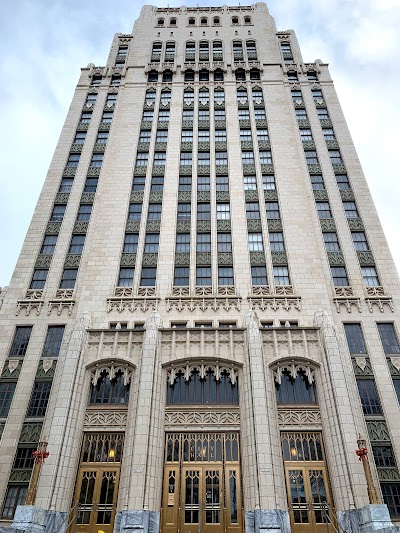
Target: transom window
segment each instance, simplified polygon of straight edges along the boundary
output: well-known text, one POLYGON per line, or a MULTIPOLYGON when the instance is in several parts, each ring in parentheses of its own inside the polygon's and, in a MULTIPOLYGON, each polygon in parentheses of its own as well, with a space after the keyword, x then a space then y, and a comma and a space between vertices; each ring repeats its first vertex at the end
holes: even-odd
POLYGON ((282 371, 281 384, 275 382, 276 398, 278 404, 316 404, 316 393, 314 383, 310 383, 304 371, 300 370, 294 378, 288 370, 282 371))
POLYGON ((191 374, 188 380, 186 380, 183 372, 178 374, 173 384, 167 383, 167 404, 197 404, 201 405, 214 404, 239 404, 237 380, 233 385, 227 371, 222 371, 219 381, 216 379, 211 369, 206 372, 204 378, 200 377, 199 371, 196 368, 191 374))
POLYGON ((124 374, 120 371, 118 371, 113 379, 110 379, 108 372, 105 369, 100 375, 96 385, 91 385, 89 404, 127 404, 129 400, 129 392, 130 384, 124 384, 124 374))

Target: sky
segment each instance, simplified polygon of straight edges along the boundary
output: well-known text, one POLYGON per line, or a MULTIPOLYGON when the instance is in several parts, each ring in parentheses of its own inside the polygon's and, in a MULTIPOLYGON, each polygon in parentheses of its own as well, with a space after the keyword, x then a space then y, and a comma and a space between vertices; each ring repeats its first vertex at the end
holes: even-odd
MULTIPOLYGON (((113 35, 118 32, 129 34, 142 6, 142 0, 83 0, 16 0, 3 3, 0 21, 0 113, 3 123, 0 146, 0 287, 9 283, 75 89, 81 68, 90 63, 105 65, 113 35)), ((399 101, 400 73, 397 62, 400 46, 400 0, 270 0, 267 4, 279 30, 294 29, 300 44, 305 62, 311 62, 318 58, 329 64, 337 92, 397 267, 400 272, 400 210, 399 143, 400 110, 399 101)), ((194 1, 185 1, 186 6, 238 5, 239 1, 194 1)), ((183 4, 173 0, 153 1, 153 5, 176 7, 183 4)), ((251 3, 242 0, 242 6, 251 3)))

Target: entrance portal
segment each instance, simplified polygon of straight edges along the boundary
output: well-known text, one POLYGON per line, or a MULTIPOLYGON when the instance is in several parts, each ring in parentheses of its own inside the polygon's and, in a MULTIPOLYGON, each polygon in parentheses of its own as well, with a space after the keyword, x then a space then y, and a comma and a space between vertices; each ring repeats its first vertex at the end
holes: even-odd
POLYGON ((239 435, 236 431, 231 433, 166 433, 162 515, 162 533, 175 533, 179 531, 185 533, 221 533, 226 531, 230 533, 238 533, 243 531, 243 515, 241 489, 239 435))

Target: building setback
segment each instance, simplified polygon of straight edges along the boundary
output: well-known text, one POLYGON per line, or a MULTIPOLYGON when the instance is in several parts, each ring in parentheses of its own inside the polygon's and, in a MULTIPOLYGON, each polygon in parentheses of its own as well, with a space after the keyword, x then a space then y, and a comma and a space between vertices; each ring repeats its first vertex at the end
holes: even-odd
POLYGON ((52 532, 103 533, 231 533, 269 531, 322 533, 390 530, 400 517, 400 354, 399 335, 400 283, 327 67, 321 60, 304 64, 294 30, 278 31, 265 3, 235 7, 160 8, 144 5, 131 35, 115 34, 105 66, 88 65, 82 72, 10 285, 0 293, 0 433, 0 531, 52 532), (35 463, 34 451, 50 452, 44 463, 35 463))

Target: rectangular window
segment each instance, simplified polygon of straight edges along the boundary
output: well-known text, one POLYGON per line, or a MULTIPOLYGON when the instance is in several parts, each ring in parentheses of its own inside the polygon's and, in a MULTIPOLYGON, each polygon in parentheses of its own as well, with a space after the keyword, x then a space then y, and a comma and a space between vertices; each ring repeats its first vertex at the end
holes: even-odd
POLYGON ((216 191, 230 192, 229 191, 229 180, 228 176, 222 176, 218 175, 217 177, 216 175, 216 191))
POLYGON ((259 204, 258 202, 246 202, 246 218, 249 219, 260 219, 260 215, 259 204))
POLYGON ((228 156, 227 152, 216 152, 215 157, 216 161, 216 165, 227 165, 228 163, 228 156))
POLYGON ((262 176, 263 184, 263 190, 275 190, 276 188, 275 180, 274 175, 264 175, 262 176))
POLYGON ((313 191, 314 190, 324 190, 325 188, 325 186, 322 175, 310 175, 310 177, 313 191))
POLYGON ((196 252, 211 252, 211 234, 209 233, 198 233, 197 236, 196 248, 196 252))
POLYGON ((227 138, 226 130, 222 129, 218 129, 220 130, 215 130, 215 142, 226 142, 227 138))
POLYGON ((97 134, 96 143, 97 144, 106 144, 108 140, 109 133, 107 132, 100 132, 97 134))
POLYGON ((113 118, 113 112, 103 112, 102 119, 101 117, 101 122, 106 123, 111 123, 113 118))
POLYGON ((81 145, 84 144, 87 132, 77 132, 74 139, 73 144, 77 144, 81 145))
POLYGON ((136 203, 131 203, 129 206, 128 220, 140 220, 141 218, 142 204, 136 203))
POLYGON ((240 140, 241 142, 245 142, 252 141, 251 129, 241 129, 240 132, 240 140))
POLYGON ((179 191, 191 191, 192 187, 192 180, 191 176, 179 176, 179 191))
POLYGON ((196 286, 211 286, 211 267, 197 267, 196 270, 196 286))
POLYGON ((358 218, 359 216, 357 208, 356 203, 351 201, 344 201, 343 204, 345 212, 347 218, 358 218))
POLYGON ((103 154, 95 153, 91 155, 93 156, 92 157, 90 163, 90 167, 101 167, 103 162, 104 155, 103 154))
POLYGON ((375 267, 369 266, 371 267, 363 267, 361 268, 361 272, 364 282, 366 286, 379 286, 380 284, 378 276, 375 267))
POLYGON ((215 120, 225 121, 226 118, 225 111, 224 109, 215 109, 214 114, 215 120))
POLYGON ((178 203, 177 218, 177 220, 190 220, 191 216, 191 204, 189 203, 178 203))
POLYGON ((163 191, 164 183, 164 177, 162 176, 153 176, 151 182, 151 191, 163 191))
POLYGON ((275 251, 277 252, 281 251, 285 251, 285 247, 283 233, 281 232, 272 232, 270 233, 269 234, 270 246, 271 252, 275 251))
POLYGON ((30 401, 27 412, 27 417, 44 417, 46 412, 47 406, 49 400, 52 382, 35 382, 30 401))
POLYGON ((374 457, 375 463, 377 467, 396 467, 396 463, 392 447, 390 446, 372 446, 373 455, 374 457))
POLYGON ((198 113, 199 119, 199 121, 204 120, 204 121, 208 121, 210 117, 210 115, 209 110, 200 109, 198 113))
POLYGON ((134 268, 120 268, 118 283, 118 286, 121 287, 127 286, 130 287, 133 285, 134 272, 134 268))
POLYGON ((60 350, 65 328, 65 326, 49 326, 48 329, 42 353, 42 357, 58 357, 60 350))
POLYGON ((199 142, 209 142, 210 140, 210 134, 209 130, 199 130, 198 133, 198 138, 199 142))
POLYGON ((11 347, 9 353, 9 357, 23 357, 25 356, 32 331, 32 326, 17 326, 16 329, 11 347))
POLYGON ((60 289, 73 289, 75 285, 78 272, 78 269, 64 269, 60 283, 60 289))
POLYGON ((65 213, 66 207, 66 205, 62 204, 64 205, 55 205, 52 212, 50 219, 50 221, 57 222, 62 222, 65 213))
POLYGON ((48 255, 52 255, 54 251, 57 241, 57 235, 45 235, 40 252, 42 254, 48 255))
POLYGON ((16 386, 16 383, 10 382, 4 382, 0 384, 0 417, 4 418, 8 416, 9 411, 15 390, 16 386))
POLYGON ((335 135, 333 129, 328 128, 324 128, 323 130, 323 134, 326 141, 331 140, 335 140, 335 135))
POLYGON ((86 97, 86 104, 90 103, 95 104, 95 103, 97 99, 97 94, 95 93, 88 93, 86 97))
POLYGON ((275 286, 284 285, 290 285, 290 281, 288 267, 284 266, 274 266, 273 269, 274 282, 275 286))
POLYGON ((340 251, 340 246, 338 240, 338 238, 336 232, 324 232, 323 235, 326 250, 329 251, 340 251))
POLYGON ((337 184, 339 189, 342 190, 350 190, 351 188, 347 175, 341 175, 337 174, 336 177, 337 184))
POLYGON ((84 192, 93 193, 95 193, 97 189, 98 183, 98 178, 87 178, 85 183, 84 192))
POLYGON ((210 204, 211 203, 198 203, 197 206, 197 220, 209 220, 211 219, 210 204))
POLYGON ((174 276, 174 286, 189 286, 189 267, 175 267, 174 276))
POLYGON ((266 202, 265 204, 266 210, 266 214, 268 219, 280 219, 280 215, 279 206, 278 202, 266 202))
POLYGON ((197 185, 197 191, 210 191, 210 177, 208 176, 198 176, 197 185))
POLYGON ((400 347, 399 343, 393 323, 378 323, 377 325, 384 351, 386 355, 396 354, 400 354, 400 347))
POLYGON ((92 205, 86 204, 81 204, 78 211, 77 218, 78 221, 89 221, 90 219, 92 209, 92 205))
POLYGON ((28 485, 9 485, 7 491, 2 512, 2 518, 7 520, 11 520, 14 516, 16 509, 18 505, 24 505, 26 498, 28 490, 28 485))
POLYGON ((162 204, 160 203, 151 203, 149 204, 148 213, 148 220, 161 220, 162 204))
POLYGON ((328 219, 332 218, 332 214, 330 208, 329 202, 316 202, 316 204, 318 215, 320 219, 328 219))
POLYGON ((47 277, 48 271, 48 269, 35 269, 32 278, 30 286, 30 289, 33 289, 40 290, 44 288, 47 277))
POLYGON ((151 131, 147 130, 142 130, 140 131, 139 142, 142 143, 149 143, 151 138, 151 131))
POLYGON ((369 246, 364 232, 352 232, 352 238, 355 250, 358 251, 367 251, 369 250, 369 246))
POLYGON ((145 183, 146 179, 145 176, 134 176, 133 179, 132 187, 132 191, 143 191, 145 187, 145 183))
POLYGON ((145 235, 145 241, 144 252, 149 253, 158 253, 159 245, 159 235, 158 233, 154 234, 149 233, 145 235))
POLYGON ((67 161, 66 166, 70 168, 73 167, 77 167, 79 163, 80 158, 80 154, 70 154, 67 161))
POLYGON ((367 351, 360 323, 348 323, 344 324, 344 328, 348 346, 351 354, 367 354, 367 351))
POLYGON ((342 164, 342 160, 341 156, 340 151, 336 150, 329 150, 329 154, 330 158, 332 164, 342 164))
POLYGON ((168 122, 170 117, 170 112, 167 110, 160 110, 159 113, 158 117, 158 121, 164 122, 168 122))
POLYGON ((176 235, 176 251, 177 253, 182 252, 189 253, 190 251, 190 233, 180 233, 176 235))
POLYGON ((307 114, 305 109, 295 109, 295 113, 297 120, 307 120, 307 114))
POLYGON ((220 267, 222 266, 218 267, 218 285, 221 286, 230 286, 234 285, 234 280, 233 267, 220 267))
POLYGON ((260 151, 259 153, 260 159, 260 163, 263 164, 267 164, 271 165, 272 163, 272 158, 271 151, 260 151))
POLYGON ((314 100, 323 99, 323 95, 321 90, 317 89, 314 89, 310 92, 312 92, 312 97, 313 95, 314 100))
POLYGON ((237 323, 235 322, 219 322, 219 326, 217 326, 221 329, 228 329, 235 328, 237 327, 237 323))
POLYGON ((60 185, 59 192, 62 193, 70 193, 72 189, 73 182, 73 178, 63 178, 60 185))
POLYGON ((348 286, 349 286, 349 282, 347 276, 346 269, 343 267, 330 267, 331 269, 331 273, 333 281, 335 287, 348 286))
POLYGON ((125 235, 123 248, 123 252, 126 253, 136 253, 137 251, 138 242, 139 234, 137 233, 127 233, 125 235))
POLYGON ((256 176, 244 176, 243 181, 244 179, 244 190, 257 190, 257 185, 256 176))
POLYGON ((248 243, 249 251, 252 252, 256 252, 258 251, 263 252, 264 250, 263 242, 262 233, 249 233, 248 236, 248 243))
POLYGON ((213 323, 211 322, 195 322, 194 327, 197 328, 211 328, 213 327, 213 323))
POLYGON ((72 236, 68 253, 71 254, 80 254, 82 253, 86 235, 72 235, 72 236))
POLYGON ((317 111, 318 118, 321 120, 329 119, 329 117, 328 110, 325 108, 318 108, 317 111))
POLYGON ((318 159, 316 151, 306 151, 305 153, 306 163, 309 164, 318 164, 318 159))
POLYGON ((82 113, 80 120, 81 123, 90 123, 92 116, 92 112, 84 112, 86 113, 82 113))
POLYGON ((191 166, 192 164, 192 152, 181 152, 180 159, 180 165, 185 166, 191 166))
POLYGON ((217 220, 230 220, 230 204, 226 203, 227 204, 220 203, 215 207, 217 207, 217 211, 216 216, 217 216, 217 220))
POLYGON ((183 110, 182 117, 184 122, 185 121, 193 121, 194 117, 194 111, 192 110, 183 110))
POLYGON ((242 152, 242 164, 254 164, 254 153, 251 151, 246 151, 242 152))
POLYGON ((166 153, 164 152, 155 152, 154 155, 154 166, 164 166, 166 161, 166 153))
POLYGON ((32 448, 18 447, 14 461, 13 468, 16 469, 32 469, 34 464, 34 457, 32 453, 36 451, 36 447, 32 448))
POLYGON ((108 93, 107 96, 106 100, 106 104, 110 104, 111 105, 116 104, 117 98, 117 93, 108 93))
POLYGON ((256 120, 262 120, 266 119, 265 109, 256 109, 258 108, 254 109, 254 116, 256 120))
POLYGON ((156 284, 156 275, 157 269, 154 267, 142 267, 142 272, 140 284, 143 287, 148 286, 153 288, 156 284))
POLYGON ((160 143, 166 143, 168 140, 168 130, 158 130, 157 129, 155 142, 160 143))
POLYGON ((232 250, 231 233, 218 233, 217 236, 217 252, 232 252, 232 250))
POLYGON ((359 392, 362 407, 364 415, 383 415, 381 405, 376 387, 374 380, 370 379, 357 379, 357 384, 359 392))
POLYGON ((256 132, 258 141, 268 141, 269 139, 268 129, 257 129, 256 132))
POLYGON ((140 152, 140 153, 137 154, 136 162, 135 165, 139 167, 146 166, 147 166, 148 162, 148 158, 149 154, 140 152))
POLYGON ((252 266, 251 268, 252 284, 256 286, 261 285, 268 285, 267 274, 266 267, 264 266, 252 266))
POLYGON ((209 166, 210 164, 210 153, 208 152, 199 152, 197 157, 198 161, 197 160, 198 166, 209 166))
POLYGON ((313 140, 312 133, 310 129, 301 129, 300 132, 300 136, 302 141, 311 141, 313 140))

